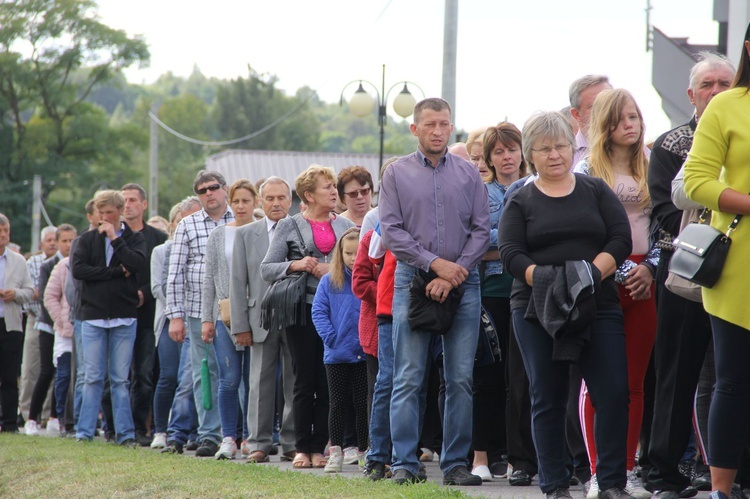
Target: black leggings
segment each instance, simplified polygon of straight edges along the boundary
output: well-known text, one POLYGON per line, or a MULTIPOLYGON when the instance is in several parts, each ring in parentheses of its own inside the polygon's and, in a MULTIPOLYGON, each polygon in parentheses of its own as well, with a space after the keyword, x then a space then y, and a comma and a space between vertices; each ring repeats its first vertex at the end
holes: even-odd
POLYGON ((358 450, 362 452, 367 451, 368 441, 367 402, 367 367, 365 362, 357 363, 325 364, 328 382, 330 404, 329 421, 329 432, 332 446, 343 446, 346 410, 350 399, 353 405, 356 424, 356 436, 358 450))
POLYGON ((709 464, 717 468, 737 469, 748 437, 750 426, 750 364, 747 359, 750 351, 750 331, 713 316, 710 316, 713 331, 716 377, 716 386, 709 413, 709 440, 708 444, 709 464))
MULTIPOLYGON (((40 330, 39 335, 40 367, 40 374, 33 391, 30 406, 29 419, 41 423, 40 418, 41 412, 51 384, 53 382, 55 374, 55 368, 53 362, 53 354, 55 335, 40 330)), ((51 405, 50 417, 55 418, 57 417, 54 398, 51 405)))

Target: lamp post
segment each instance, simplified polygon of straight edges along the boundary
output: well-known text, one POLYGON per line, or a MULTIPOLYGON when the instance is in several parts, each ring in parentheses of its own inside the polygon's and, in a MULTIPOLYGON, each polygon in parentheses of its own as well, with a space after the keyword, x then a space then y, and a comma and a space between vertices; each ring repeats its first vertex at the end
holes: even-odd
POLYGON ((416 83, 409 81, 400 81, 391 86, 386 93, 385 86, 385 65, 383 65, 381 87, 379 92, 377 86, 366 80, 354 80, 346 84, 341 93, 340 104, 342 104, 344 91, 352 84, 358 83, 358 87, 354 94, 349 101, 349 108, 354 115, 358 117, 369 116, 377 103, 378 109, 378 122, 380 131, 379 158, 379 167, 382 167, 384 152, 384 129, 386 122, 386 107, 391 91, 403 83, 403 89, 394 97, 392 105, 395 112, 403 118, 410 116, 417 101, 408 88, 408 84, 412 84, 424 94, 421 88, 416 83), (367 84, 375 90, 377 98, 375 99, 365 91, 363 84, 367 84))

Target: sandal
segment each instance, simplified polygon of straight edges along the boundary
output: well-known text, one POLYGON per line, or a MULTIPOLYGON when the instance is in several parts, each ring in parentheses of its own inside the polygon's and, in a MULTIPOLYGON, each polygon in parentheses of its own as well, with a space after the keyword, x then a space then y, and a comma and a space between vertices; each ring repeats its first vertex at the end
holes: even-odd
POLYGON ((292 467, 298 469, 307 468, 311 468, 312 466, 309 456, 305 453, 298 452, 294 458, 292 462, 292 467))
POLYGON ((323 468, 327 465, 327 460, 323 454, 318 453, 314 453, 313 455, 312 453, 312 467, 315 468, 323 468))
POLYGON ((247 459, 247 463, 265 463, 269 462, 269 458, 267 453, 261 450, 255 450, 248 455, 247 459))

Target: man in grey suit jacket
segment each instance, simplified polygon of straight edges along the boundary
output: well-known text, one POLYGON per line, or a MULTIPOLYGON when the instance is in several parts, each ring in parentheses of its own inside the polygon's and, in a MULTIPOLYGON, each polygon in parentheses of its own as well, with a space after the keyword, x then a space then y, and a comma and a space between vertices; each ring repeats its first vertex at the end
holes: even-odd
POLYGON ((283 393, 285 401, 281 427, 280 441, 282 449, 282 460, 291 460, 294 456, 295 443, 293 419, 291 414, 294 378, 291 355, 285 330, 270 332, 260 327, 261 303, 269 284, 262 279, 259 268, 274 234, 276 223, 287 215, 292 203, 290 186, 280 177, 270 177, 262 184, 259 195, 265 215, 264 219, 238 229, 234 244, 231 271, 230 293, 232 333, 237 344, 250 347, 251 355, 248 403, 248 448, 251 452, 247 461, 266 462, 273 446, 272 435, 275 410, 277 366, 280 360, 282 367, 283 393))
POLYGON ((0 431, 14 433, 18 433, 17 418, 19 394, 17 379, 20 369, 24 339, 22 324, 22 305, 32 300, 34 293, 34 287, 24 258, 10 249, 10 223, 7 217, 0 213, 0 403, 2 412, 0 414, 0 431))

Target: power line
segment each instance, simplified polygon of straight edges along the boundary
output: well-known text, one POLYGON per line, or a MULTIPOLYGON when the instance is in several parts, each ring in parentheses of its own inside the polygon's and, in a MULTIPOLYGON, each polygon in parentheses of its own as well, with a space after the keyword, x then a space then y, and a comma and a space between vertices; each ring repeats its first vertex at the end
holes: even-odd
POLYGON ((252 133, 242 137, 225 141, 205 141, 189 137, 175 130, 164 123, 154 114, 150 110, 147 115, 156 123, 171 134, 181 139, 195 144, 207 146, 224 146, 238 143, 249 140, 262 134, 279 124, 294 114, 310 101, 315 94, 312 91, 307 98, 291 110, 283 115, 279 118, 268 125, 252 133))

